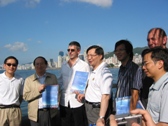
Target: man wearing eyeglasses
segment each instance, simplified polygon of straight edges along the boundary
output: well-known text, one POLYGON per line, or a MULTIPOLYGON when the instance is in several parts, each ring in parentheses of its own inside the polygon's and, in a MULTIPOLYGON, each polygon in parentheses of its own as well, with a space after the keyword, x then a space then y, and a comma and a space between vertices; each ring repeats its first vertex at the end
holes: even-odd
MULTIPOLYGON (((149 30, 147 37, 148 47, 151 48, 157 47, 159 46, 163 48, 166 48, 167 38, 166 32, 161 28, 153 28, 149 30)), ((148 95, 150 86, 153 84, 153 79, 146 76, 144 72, 143 73, 143 79, 142 77, 143 86, 140 93, 140 97, 143 105, 144 105, 145 109, 147 107, 148 99, 148 95)), ((142 58, 143 56, 143 51, 142 53, 142 58)))
POLYGON ((4 72, 0 74, 0 126, 21 126, 21 118, 22 118, 20 106, 22 99, 23 85, 24 81, 23 78, 16 74, 15 72, 17 69, 18 64, 18 60, 13 56, 8 56, 4 61, 4 65, 3 65, 5 70, 4 72))
POLYGON ((72 41, 71 43, 70 41, 67 51, 68 51, 69 59, 69 60, 62 64, 61 70, 61 74, 58 80, 61 90, 60 110, 61 122, 61 126, 88 126, 87 123, 86 115, 85 110, 84 103, 77 101, 76 95, 73 91, 72 93, 71 89, 74 77, 76 71, 90 72, 90 68, 89 65, 78 57, 80 53, 81 49, 81 48, 80 44, 76 41, 72 41))
POLYGON ((84 96, 85 98, 85 102, 86 112, 89 125, 90 124, 95 124, 99 122, 102 122, 102 124, 105 124, 105 120, 106 120, 110 113, 109 109, 108 109, 110 97, 112 86, 112 74, 107 66, 107 64, 103 61, 104 59, 104 52, 103 48, 97 45, 93 45, 88 48, 86 52, 87 54, 87 59, 90 66, 92 66, 92 70, 89 77, 88 84, 87 88, 86 89, 85 96, 81 94, 78 94, 78 100, 81 101, 84 96))
POLYGON ((142 69, 143 69, 147 77, 148 77, 152 78, 154 82, 153 83, 151 87, 149 89, 149 96, 148 100, 147 109, 156 125, 159 126, 168 126, 168 107, 167 109, 168 103, 168 49, 164 49, 161 47, 155 47, 150 49, 149 49, 144 52, 143 63, 142 69))

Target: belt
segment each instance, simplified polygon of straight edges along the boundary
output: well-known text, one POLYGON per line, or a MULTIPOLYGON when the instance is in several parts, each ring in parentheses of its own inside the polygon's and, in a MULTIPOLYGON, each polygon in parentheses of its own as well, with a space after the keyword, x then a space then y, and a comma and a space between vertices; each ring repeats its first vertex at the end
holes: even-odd
POLYGON ((2 109, 9 108, 20 108, 20 106, 15 104, 11 104, 13 105, 0 105, 1 110, 2 109))
POLYGON ((37 110, 41 111, 49 111, 51 109, 47 108, 41 108, 37 110))
POLYGON ((85 103, 92 105, 93 108, 100 108, 100 102, 90 102, 86 100, 85 99, 85 103))
POLYGON ((90 102, 86 100, 85 101, 85 102, 92 105, 95 104, 100 104, 100 102, 90 102))

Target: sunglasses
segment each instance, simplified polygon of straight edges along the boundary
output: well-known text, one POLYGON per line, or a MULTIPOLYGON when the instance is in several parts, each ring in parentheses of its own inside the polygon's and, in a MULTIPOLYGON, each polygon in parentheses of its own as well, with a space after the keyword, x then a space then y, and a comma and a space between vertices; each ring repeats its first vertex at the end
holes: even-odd
POLYGON ((73 52, 76 50, 74 49, 67 49, 68 52, 71 52, 69 51, 73 52))
POLYGON ((12 65, 14 67, 18 66, 17 65, 17 64, 6 63, 6 65, 10 67, 12 65))

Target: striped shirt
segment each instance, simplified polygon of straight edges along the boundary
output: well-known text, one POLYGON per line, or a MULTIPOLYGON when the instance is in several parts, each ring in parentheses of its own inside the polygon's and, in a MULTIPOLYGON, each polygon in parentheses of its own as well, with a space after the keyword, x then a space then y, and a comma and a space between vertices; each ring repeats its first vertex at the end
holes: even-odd
POLYGON ((117 85, 117 89, 116 96, 114 97, 119 98, 117 97, 131 96, 131 89, 138 90, 140 90, 142 86, 142 71, 141 67, 140 67, 136 64, 130 60, 130 61, 127 62, 126 66, 122 66, 121 64, 119 71, 117 85))

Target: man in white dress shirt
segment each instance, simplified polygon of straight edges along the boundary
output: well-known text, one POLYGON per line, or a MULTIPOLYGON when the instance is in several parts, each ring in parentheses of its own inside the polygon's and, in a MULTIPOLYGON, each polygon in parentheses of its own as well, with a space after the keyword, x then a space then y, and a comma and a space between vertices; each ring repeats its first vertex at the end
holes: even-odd
MULTIPOLYGON (((105 124, 105 120, 109 114, 107 113, 111 111, 108 111, 109 102, 111 94, 112 84, 112 74, 108 68, 106 63, 104 61, 103 63, 104 55, 104 51, 102 47, 95 45, 93 45, 88 48, 86 52, 87 54, 87 58, 88 62, 92 67, 92 71, 90 74, 89 80, 88 81, 88 85, 86 89, 85 96, 85 105, 88 122, 90 124, 94 124, 98 122, 100 122, 103 124, 105 124)), ((78 96, 78 99, 80 102, 83 97, 80 93, 78 96)))
POLYGON ((76 71, 90 72, 90 68, 88 64, 79 58, 78 56, 80 53, 81 48, 80 44, 76 41, 73 41, 69 43, 68 50, 69 60, 62 65, 61 70, 61 74, 59 79, 58 80, 60 87, 61 92, 60 105, 60 106, 61 126, 87 126, 87 122, 84 104, 78 101, 77 102, 76 94, 71 91, 73 79, 74 79, 74 75, 76 71))

